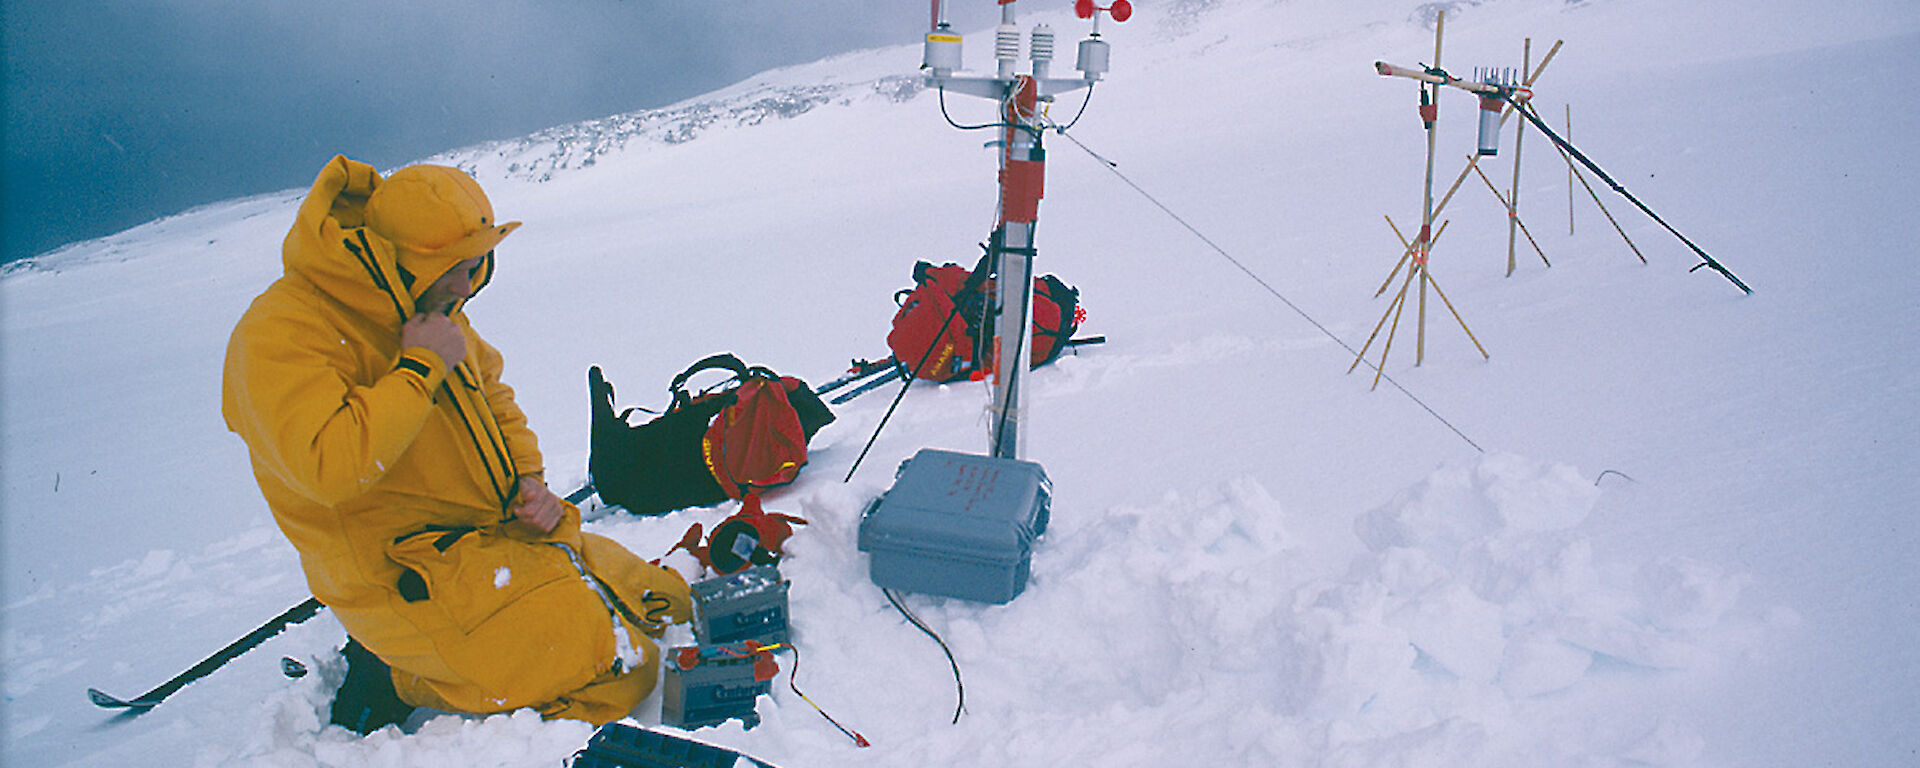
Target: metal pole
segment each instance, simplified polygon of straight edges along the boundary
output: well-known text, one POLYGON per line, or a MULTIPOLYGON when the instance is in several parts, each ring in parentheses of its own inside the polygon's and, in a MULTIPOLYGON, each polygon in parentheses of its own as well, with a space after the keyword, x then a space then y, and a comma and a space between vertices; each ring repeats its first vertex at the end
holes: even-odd
POLYGON ((994 259, 997 278, 995 296, 997 311, 993 359, 994 385, 990 454, 998 458, 1019 459, 1023 450, 1018 434, 1025 411, 1024 375, 1029 365, 1032 308, 1034 237, 1038 206, 1044 184, 1044 153, 1036 120, 1038 89, 1034 78, 1021 76, 1011 84, 1003 115, 1005 147, 1001 162, 1001 239, 994 259))

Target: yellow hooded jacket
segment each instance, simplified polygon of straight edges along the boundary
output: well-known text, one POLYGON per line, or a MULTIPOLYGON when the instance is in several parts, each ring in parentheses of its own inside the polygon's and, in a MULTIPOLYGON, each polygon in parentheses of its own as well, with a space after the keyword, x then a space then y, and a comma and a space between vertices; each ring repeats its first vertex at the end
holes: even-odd
MULTIPOLYGON (((558 528, 545 535, 506 521, 517 478, 542 474, 542 456, 509 387, 500 380, 502 356, 476 334, 458 307, 449 316, 466 338, 467 357, 450 363, 425 348, 399 348, 400 328, 418 293, 466 255, 453 254, 440 263, 414 260, 411 290, 401 276, 398 248, 366 227, 367 201, 382 180, 373 167, 342 157, 334 158, 318 176, 283 244, 284 274, 253 302, 232 333, 225 363, 222 410, 227 424, 249 447, 253 471, 279 526, 298 551, 309 587, 354 637, 391 666, 397 690, 409 704, 479 714, 534 706, 544 714, 602 723, 624 716, 653 690, 659 654, 651 638, 688 616, 688 587, 673 571, 648 564, 609 539, 581 532, 578 510, 569 504, 558 528)), ((476 288, 492 276, 490 252, 475 275, 476 288)))

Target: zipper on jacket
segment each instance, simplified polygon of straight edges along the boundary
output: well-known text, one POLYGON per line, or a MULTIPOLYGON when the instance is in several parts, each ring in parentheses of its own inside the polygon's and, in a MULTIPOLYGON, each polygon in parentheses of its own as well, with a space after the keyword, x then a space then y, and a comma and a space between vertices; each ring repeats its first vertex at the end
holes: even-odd
MULTIPOLYGON (((458 394, 447 384, 443 381, 442 387, 447 389, 448 401, 454 408, 467 432, 469 438, 484 466, 490 484, 500 499, 503 522, 513 501, 510 489, 503 489, 494 464, 489 458, 480 438, 460 401, 458 394)), ((510 457, 501 457, 503 470, 507 472, 509 477, 517 479, 510 457)))
MULTIPOLYGON (((507 517, 513 501, 513 489, 503 489, 493 462, 487 457, 488 447, 492 450, 510 483, 517 483, 518 475, 509 452, 504 447, 502 438, 498 437, 483 423, 477 432, 471 419, 461 405, 458 393, 450 383, 455 373, 470 390, 479 391, 477 386, 470 381, 465 360, 459 361, 442 361, 449 363, 449 378, 443 379, 442 386, 466 429, 470 440, 483 464, 490 484, 500 501, 503 520, 507 517), (479 431, 489 433, 485 445, 482 441, 479 431)), ((356 231, 359 247, 355 246, 353 237, 343 240, 343 244, 368 273, 373 285, 391 300, 402 323, 407 320, 407 312, 392 285, 379 270, 373 255, 374 250, 367 238, 365 228, 356 231)), ((491 278, 491 258, 487 277, 491 278)), ((481 398, 484 403, 485 397, 483 392, 481 398)))
POLYGON ((621 615, 623 606, 607 587, 590 572, 582 559, 571 546, 561 542, 546 542, 565 553, 580 575, 582 581, 601 598, 610 618, 615 642, 615 670, 630 669, 639 669, 644 661, 644 656, 634 644, 629 630, 621 615))
POLYGON ((404 323, 407 318, 406 311, 393 290, 390 283, 380 271, 373 257, 373 248, 367 240, 364 229, 356 231, 361 247, 356 247, 352 239, 342 240, 345 247, 367 271, 374 285, 384 293, 393 303, 400 321, 404 323))

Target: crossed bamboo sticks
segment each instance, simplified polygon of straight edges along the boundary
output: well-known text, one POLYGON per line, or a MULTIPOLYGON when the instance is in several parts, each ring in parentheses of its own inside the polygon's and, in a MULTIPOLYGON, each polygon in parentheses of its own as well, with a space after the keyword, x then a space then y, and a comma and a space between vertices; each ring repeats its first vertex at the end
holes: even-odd
MULTIPOLYGON (((1443 9, 1436 17, 1434 56, 1431 70, 1425 72, 1405 70, 1377 61, 1376 68, 1381 74, 1395 74, 1422 80, 1421 114, 1427 134, 1427 152, 1421 228, 1415 238, 1409 241, 1388 216, 1387 222, 1403 243, 1403 253, 1392 271, 1375 296, 1383 294, 1404 266, 1407 272, 1400 288, 1349 368, 1349 374, 1365 359, 1383 326, 1389 329, 1371 387, 1376 389, 1382 376, 1412 287, 1418 280, 1416 366, 1424 361, 1427 291, 1432 288, 1484 357, 1490 358, 1433 277, 1429 268, 1429 257, 1438 235, 1433 226, 1435 219, 1464 181, 1468 172, 1477 165, 1477 158, 1469 158, 1469 169, 1463 169, 1436 207, 1433 196, 1433 170, 1435 159, 1439 84, 1451 82, 1438 75, 1443 49, 1445 13, 1443 9)), ((1462 84, 1470 89, 1473 84, 1462 84)))

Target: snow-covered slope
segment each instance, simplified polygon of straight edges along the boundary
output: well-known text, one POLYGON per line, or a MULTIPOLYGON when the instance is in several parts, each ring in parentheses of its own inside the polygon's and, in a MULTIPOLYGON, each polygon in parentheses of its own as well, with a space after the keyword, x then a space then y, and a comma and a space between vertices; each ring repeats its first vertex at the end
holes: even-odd
MULTIPOLYGON (((1117 65, 1069 137, 1051 136, 1038 266, 1082 288, 1092 332, 1110 339, 1033 375, 1029 453, 1055 482, 1054 522, 1034 553, 1032 586, 1006 607, 915 596, 910 605, 951 643, 966 678, 967 716, 949 725, 955 694, 944 656, 885 603, 854 546, 858 512, 917 448, 985 449, 980 385, 914 388, 850 483, 839 482, 886 409, 885 393, 854 401, 815 441, 812 467, 770 506, 808 518, 787 559, 803 691, 875 744, 859 751, 778 681, 760 727, 700 732, 783 765, 1904 765, 1920 750, 1920 576, 1913 455, 1920 452, 1920 284, 1909 264, 1920 86, 1891 77, 1920 47, 1920 8, 1885 0, 1806 6, 1782 2, 1182 0, 1141 4, 1131 23, 1103 26, 1117 65), (1417 228, 1425 147, 1411 82, 1375 77, 1371 62, 1431 63, 1433 11, 1445 6, 1447 69, 1517 65, 1566 41, 1536 86, 1538 108, 1619 181, 1756 288, 1746 297, 1618 196, 1597 190, 1648 262, 1643 265, 1576 184, 1571 205, 1566 167, 1534 133, 1523 157, 1520 212, 1553 267, 1520 241, 1517 271, 1507 277, 1505 212, 1473 177, 1448 207, 1432 270, 1486 358, 1433 296, 1420 366, 1413 307, 1402 318, 1385 371, 1419 401, 1348 366, 1392 297, 1372 298, 1401 249, 1382 217, 1417 228)), ((532 716, 441 717, 364 739, 321 726, 343 635, 324 613, 132 720, 87 705, 85 687, 137 695, 306 596, 293 553, 273 526, 218 409, 220 359, 231 322, 273 276, 297 192, 208 207, 68 249, 0 278, 4 588, 0 619, 5 765, 550 766, 585 742, 590 727, 532 716), (279 655, 319 659, 318 674, 287 681, 274 666, 279 655)), ((915 78, 919 47, 907 45, 770 73, 705 98, 441 155, 478 173, 501 214, 528 222, 502 249, 502 272, 469 312, 499 348, 562 488, 586 474, 586 366, 603 365, 625 404, 659 406, 669 376, 715 350, 819 381, 883 349, 886 322, 915 259, 971 261, 994 216, 993 156, 980 133, 953 130, 915 78)), ((646 520, 603 516, 590 526, 650 557, 727 507, 646 520)), ((1449 182, 1473 146, 1471 97, 1444 95, 1436 184, 1449 182)), ((1501 155, 1482 164, 1502 189, 1512 179, 1512 122, 1501 155)), ((961 123, 990 120, 990 104, 956 97, 947 105, 961 123)), ((1065 42, 1082 34, 1068 13, 1047 14, 1065 42)), ((988 35, 971 34, 968 63, 985 68, 988 35)), ((1052 108, 1069 120, 1079 94, 1052 108)))

